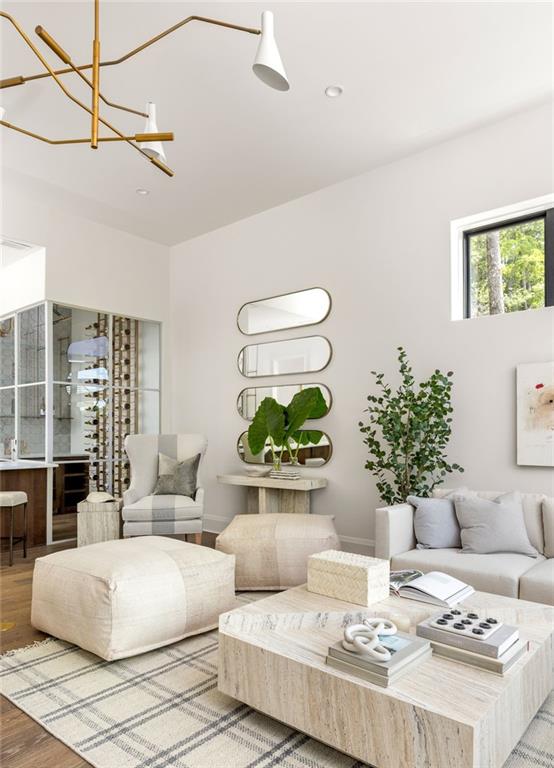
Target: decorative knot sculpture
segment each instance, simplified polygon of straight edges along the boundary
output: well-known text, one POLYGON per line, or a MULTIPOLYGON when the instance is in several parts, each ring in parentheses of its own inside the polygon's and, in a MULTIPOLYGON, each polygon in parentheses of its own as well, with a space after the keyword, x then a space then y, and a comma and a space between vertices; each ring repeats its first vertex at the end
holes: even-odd
POLYGON ((381 644, 380 636, 387 636, 397 634, 397 626, 391 621, 384 618, 365 619, 362 624, 354 624, 345 628, 342 643, 344 649, 351 652, 368 656, 373 660, 380 662, 386 662, 390 660, 392 655, 390 651, 381 644))

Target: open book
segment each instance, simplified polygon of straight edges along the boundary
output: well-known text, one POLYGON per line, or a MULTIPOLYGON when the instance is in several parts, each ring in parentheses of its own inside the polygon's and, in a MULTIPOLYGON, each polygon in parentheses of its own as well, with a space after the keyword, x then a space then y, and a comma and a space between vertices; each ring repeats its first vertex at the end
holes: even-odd
POLYGON ((390 588, 392 593, 399 596, 445 607, 454 607, 476 591, 471 586, 442 572, 430 572, 425 574, 417 570, 405 570, 403 571, 392 571, 390 575, 390 588))

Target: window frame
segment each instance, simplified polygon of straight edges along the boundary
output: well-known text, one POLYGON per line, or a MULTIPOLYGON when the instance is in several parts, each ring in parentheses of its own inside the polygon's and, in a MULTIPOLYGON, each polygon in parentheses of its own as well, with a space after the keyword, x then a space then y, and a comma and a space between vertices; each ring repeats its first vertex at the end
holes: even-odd
POLYGON ((475 319, 482 316, 471 314, 471 297, 470 238, 473 236, 510 227, 521 223, 544 220, 544 253, 545 307, 554 306, 554 207, 547 207, 542 210, 496 221, 479 226, 463 229, 462 235, 463 239, 463 319, 475 319))

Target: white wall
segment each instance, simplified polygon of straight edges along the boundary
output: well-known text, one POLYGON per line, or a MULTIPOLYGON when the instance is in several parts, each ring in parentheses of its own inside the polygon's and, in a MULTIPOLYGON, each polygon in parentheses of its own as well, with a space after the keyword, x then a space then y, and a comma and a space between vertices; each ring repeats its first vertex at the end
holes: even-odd
POLYGON ((44 248, 38 248, 16 260, 0 265, 0 316, 7 314, 19 308, 36 303, 44 299, 46 288, 46 265, 45 252, 44 248))
MULTIPOLYGON (((378 369, 394 377, 396 346, 405 345, 418 376, 426 376, 436 367, 455 370, 455 418, 450 457, 467 468, 462 482, 476 488, 553 492, 552 470, 515 465, 515 364, 552 358, 553 308, 467 321, 450 321, 450 220, 552 192, 552 116, 547 106, 525 113, 174 247, 170 263, 173 381, 172 388, 173 426, 176 430, 205 432, 210 440, 206 463, 208 527, 219 530, 232 515, 245 511, 245 499, 241 488, 218 485, 216 475, 241 468, 234 445, 246 425, 236 410, 236 398, 243 386, 255 384, 238 373, 235 356, 247 340, 236 328, 236 312, 245 301, 318 285, 327 288, 334 299, 331 314, 323 324, 306 330, 328 336, 334 348, 334 358, 325 372, 294 377, 299 381, 321 381, 331 388, 334 400, 332 411, 320 424, 333 438, 334 452, 331 462, 319 471, 329 479, 329 488, 313 493, 315 512, 335 515, 339 533, 352 543, 373 539, 373 512, 379 501, 373 480, 363 467, 367 455, 357 425, 373 385, 369 370, 378 369)), ((268 340, 303 335, 300 329, 255 338, 268 340)), ((461 478, 453 475, 452 483, 461 484, 461 478)))
MULTIPOLYGON (((169 348, 168 306, 169 256, 168 247, 47 205, 45 195, 39 195, 40 190, 18 183, 14 174, 4 174, 2 184, 2 211, 0 230, 6 236, 39 244, 45 248, 46 270, 42 285, 44 294, 31 300, 35 301, 45 298, 64 304, 105 311, 162 322, 162 391, 169 378, 170 355, 164 354, 169 348)), ((169 422, 169 398, 162 393, 162 423, 167 426, 169 422)))

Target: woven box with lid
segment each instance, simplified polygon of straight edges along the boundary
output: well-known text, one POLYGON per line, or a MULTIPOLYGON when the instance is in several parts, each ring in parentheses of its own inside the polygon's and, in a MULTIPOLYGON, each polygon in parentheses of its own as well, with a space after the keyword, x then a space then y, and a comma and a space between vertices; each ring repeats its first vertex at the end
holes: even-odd
POLYGON ((389 587, 390 565, 388 560, 381 559, 335 550, 327 550, 317 554, 311 555, 308 560, 308 574, 307 587, 309 591, 357 604, 366 606, 385 599, 389 596, 389 587))

